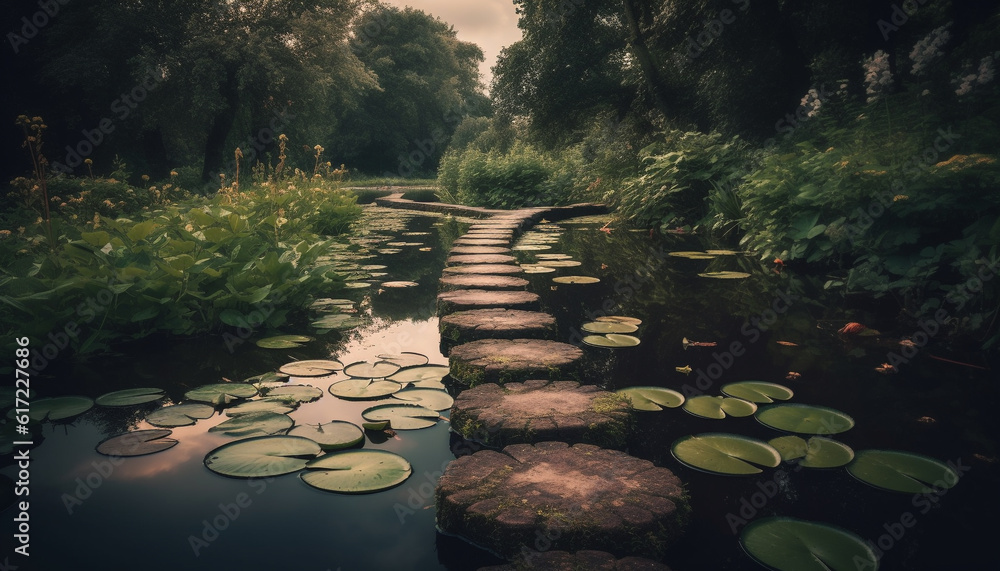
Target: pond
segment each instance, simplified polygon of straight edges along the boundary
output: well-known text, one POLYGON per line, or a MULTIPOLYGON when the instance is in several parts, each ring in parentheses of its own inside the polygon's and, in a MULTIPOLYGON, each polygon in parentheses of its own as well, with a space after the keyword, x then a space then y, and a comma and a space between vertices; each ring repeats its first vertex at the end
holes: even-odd
MULTIPOLYGON (((725 383, 752 379, 780 383, 795 391, 794 402, 832 407, 853 416, 857 426, 836 438, 856 450, 897 448, 969 467, 956 487, 926 497, 887 492, 862 484, 843 469, 798 470, 788 465, 750 477, 719 476, 690 469, 671 456, 671 443, 684 436, 710 432, 736 433, 767 440, 782 434, 751 418, 699 419, 679 409, 642 413, 628 452, 672 470, 686 483, 694 513, 685 538, 665 558, 674 569, 759 569, 740 547, 736 536, 746 524, 776 514, 832 523, 884 547, 883 569, 968 568, 988 561, 992 511, 1000 478, 996 462, 996 386, 983 371, 930 358, 939 350, 931 344, 893 375, 875 371, 912 331, 893 330, 895 317, 875 304, 849 306, 815 282, 737 254, 692 259, 668 255, 680 251, 704 251, 711 246, 692 236, 661 236, 604 227, 605 217, 539 225, 519 242, 548 248, 517 251, 520 262, 537 263, 539 254, 564 254, 581 264, 528 275, 546 310, 557 316, 561 339, 577 343, 587 334, 580 327, 601 314, 639 317, 638 346, 621 349, 585 348, 591 377, 613 390, 634 386, 657 386, 715 395, 725 383), (853 338, 836 333, 848 321, 859 321, 883 334, 853 338), (586 275, 602 280, 591 284, 557 284, 553 276, 586 275), (750 278, 729 280, 700 277, 699 272, 744 271, 750 278), (915 518, 912 526, 896 525, 907 512, 915 518), (900 537, 879 538, 902 528, 900 537)), ((499 563, 492 555, 435 530, 434 483, 449 461, 477 447, 450 434, 446 418, 425 429, 368 434, 364 447, 398 453, 412 464, 412 475, 402 485, 372 494, 346 495, 315 490, 293 475, 246 480, 223 477, 204 467, 205 455, 234 438, 206 430, 227 419, 221 414, 172 431, 178 445, 153 455, 121 459, 97 454, 94 446, 115 433, 152 427, 144 418, 165 402, 132 407, 96 407, 67 423, 45 423, 35 428, 30 456, 30 560, 10 558, 24 569, 69 569, 83 566, 122 569, 464 570, 499 563)), ((346 364, 404 352, 424 354, 431 364, 444 364, 435 308, 437 284, 449 246, 473 221, 369 206, 352 246, 338 253, 357 288, 331 292, 331 297, 349 299, 361 325, 344 333, 315 331, 308 322, 243 338, 208 337, 167 344, 136 342, 116 355, 75 364, 60 361, 33 386, 38 397, 79 394, 93 398, 110 391, 134 387, 160 387, 174 403, 194 387, 227 379, 238 381, 275 370, 291 360, 335 358, 346 364), (295 349, 261 349, 253 342, 272 333, 306 334, 314 339, 295 349), (414 281, 414 288, 380 287, 385 281, 414 281)), ((326 389, 344 375, 321 379, 295 378, 294 384, 313 384, 325 394, 289 413, 298 425, 344 420, 360 424, 371 401, 349 401, 332 396, 326 389)), ((13 535, 15 509, 6 509, 4 533, 13 535)), ((9 463, 0 473, 17 478, 9 463)))

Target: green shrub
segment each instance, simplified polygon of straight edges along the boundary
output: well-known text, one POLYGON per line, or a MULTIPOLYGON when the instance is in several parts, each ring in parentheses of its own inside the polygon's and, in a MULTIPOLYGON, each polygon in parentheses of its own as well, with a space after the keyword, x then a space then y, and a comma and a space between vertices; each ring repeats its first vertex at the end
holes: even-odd
POLYGON ((517 142, 507 154, 494 151, 484 152, 471 146, 463 151, 450 151, 443 157, 439 173, 440 196, 443 201, 493 208, 512 209, 535 205, 557 204, 566 200, 572 187, 575 173, 573 168, 527 144, 517 142))

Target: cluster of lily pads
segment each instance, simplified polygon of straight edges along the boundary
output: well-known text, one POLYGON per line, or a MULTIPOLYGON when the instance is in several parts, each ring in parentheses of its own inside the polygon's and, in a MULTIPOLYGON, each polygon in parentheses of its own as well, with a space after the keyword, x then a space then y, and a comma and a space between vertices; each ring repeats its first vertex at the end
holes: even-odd
MULTIPOLYGON (((672 455, 683 465, 706 473, 728 475, 753 475, 786 462, 813 469, 845 468, 855 478, 878 489, 909 494, 923 494, 953 486, 959 480, 955 470, 939 460, 908 452, 889 450, 864 450, 856 453, 850 446, 828 437, 851 430, 856 423, 849 415, 829 407, 784 402, 795 396, 791 389, 779 384, 760 381, 743 381, 723 385, 720 396, 702 395, 687 399, 680 392, 663 387, 641 386, 622 389, 617 393, 629 397, 635 410, 658 411, 668 408, 679 408, 699 418, 716 419, 753 416, 763 425, 788 434, 765 441, 733 433, 705 433, 680 437, 671 446, 672 455)), ((740 542, 753 558, 774 569, 853 569, 856 557, 874 569, 879 559, 857 534, 825 524, 784 517, 772 517, 755 522, 742 530, 740 542), (844 560, 851 565, 839 566, 844 560), (820 566, 820 560, 829 567, 820 566)))
POLYGON ((639 338, 629 334, 637 331, 642 322, 639 318, 624 316, 598 316, 594 321, 582 324, 581 330, 591 334, 583 337, 582 342, 587 345, 594 347, 607 348, 613 349, 618 348, 633 347, 640 344, 639 338))
MULTIPOLYGON (((713 260, 720 256, 733 256, 741 253, 733 250, 707 250, 705 251, 679 251, 671 252, 667 255, 674 257, 695 260, 713 260)), ((711 272, 704 272, 697 274, 701 277, 716 279, 742 279, 749 278, 751 274, 745 272, 731 271, 715 271, 711 272)))

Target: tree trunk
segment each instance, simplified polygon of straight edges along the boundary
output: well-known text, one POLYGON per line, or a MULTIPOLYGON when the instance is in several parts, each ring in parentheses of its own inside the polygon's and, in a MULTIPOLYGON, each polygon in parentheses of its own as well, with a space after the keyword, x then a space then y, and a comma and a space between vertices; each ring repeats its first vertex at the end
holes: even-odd
POLYGON ((219 181, 219 175, 227 170, 224 164, 225 151, 224 146, 227 138, 232 129, 236 117, 239 99, 235 69, 228 69, 226 83, 222 85, 221 93, 227 105, 216 114, 212 121, 211 127, 206 138, 202 176, 202 180, 209 185, 217 185, 219 181))
POLYGON ((626 20, 629 30, 628 44, 639 66, 648 89, 653 100, 654 107, 665 117, 670 116, 666 98, 666 89, 661 75, 652 56, 643 36, 639 23, 638 9, 634 0, 623 0, 623 6, 626 20))

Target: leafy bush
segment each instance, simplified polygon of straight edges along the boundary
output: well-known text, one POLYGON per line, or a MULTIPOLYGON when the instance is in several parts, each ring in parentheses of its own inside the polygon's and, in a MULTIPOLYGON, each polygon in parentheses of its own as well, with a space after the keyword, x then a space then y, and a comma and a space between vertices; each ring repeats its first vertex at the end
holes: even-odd
POLYGON ((494 151, 484 152, 474 147, 467 148, 463 151, 450 151, 443 157, 439 173, 440 197, 445 201, 492 208, 519 208, 532 205, 555 204, 565 201, 573 185, 574 173, 573 168, 527 144, 517 142, 507 154, 494 151))

